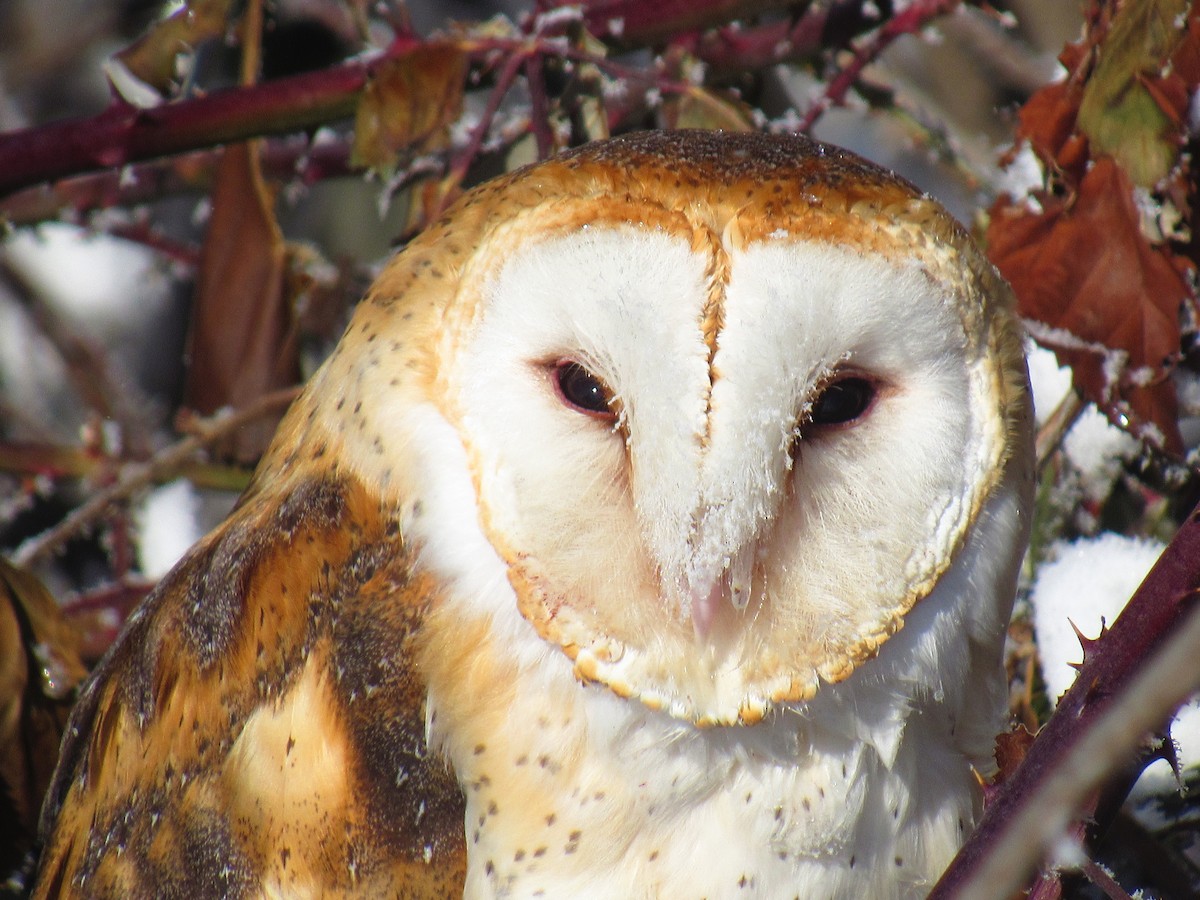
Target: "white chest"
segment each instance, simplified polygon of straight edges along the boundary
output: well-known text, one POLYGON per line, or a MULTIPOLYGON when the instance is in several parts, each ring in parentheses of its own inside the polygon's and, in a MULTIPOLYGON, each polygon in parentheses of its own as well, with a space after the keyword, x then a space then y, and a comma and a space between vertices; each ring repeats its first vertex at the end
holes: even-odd
POLYGON ((850 722, 819 723, 816 716, 786 710, 758 726, 700 730, 621 699, 602 688, 581 688, 572 682, 559 695, 577 701, 547 706, 544 692, 515 692, 542 700, 514 703, 503 717, 508 726, 471 745, 449 734, 445 744, 467 796, 468 898, 574 897, 579 898, 894 898, 924 896, 972 824, 976 802, 974 779, 966 761, 952 748, 946 717, 914 712, 903 723, 890 769, 872 744, 843 733, 850 722))

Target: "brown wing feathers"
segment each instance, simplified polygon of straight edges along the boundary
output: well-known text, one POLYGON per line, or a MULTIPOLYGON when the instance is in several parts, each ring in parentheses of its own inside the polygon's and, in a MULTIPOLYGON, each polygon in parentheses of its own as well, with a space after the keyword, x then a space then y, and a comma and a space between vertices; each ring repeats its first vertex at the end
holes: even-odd
POLYGON ((440 897, 460 893, 464 867, 462 794, 442 759, 424 753, 424 684, 413 663, 424 613, 433 599, 431 584, 411 574, 397 521, 360 482, 341 474, 263 487, 159 586, 105 662, 75 711, 42 825, 48 837, 37 896, 251 897, 265 890, 440 897))

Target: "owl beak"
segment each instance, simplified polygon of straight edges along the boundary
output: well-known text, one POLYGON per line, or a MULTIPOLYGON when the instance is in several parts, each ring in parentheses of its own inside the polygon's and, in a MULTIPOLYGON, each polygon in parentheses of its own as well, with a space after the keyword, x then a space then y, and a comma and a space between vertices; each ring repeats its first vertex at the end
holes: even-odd
POLYGON ((694 632, 698 642, 706 642, 710 637, 723 604, 727 602, 736 613, 744 611, 749 600, 751 575, 756 552, 755 548, 750 547, 724 560, 720 568, 714 575, 690 580, 690 609, 694 632))
POLYGON ((723 578, 717 577, 706 587, 693 587, 691 591, 691 615, 695 636, 698 642, 706 642, 711 632, 721 602, 725 594, 723 578))

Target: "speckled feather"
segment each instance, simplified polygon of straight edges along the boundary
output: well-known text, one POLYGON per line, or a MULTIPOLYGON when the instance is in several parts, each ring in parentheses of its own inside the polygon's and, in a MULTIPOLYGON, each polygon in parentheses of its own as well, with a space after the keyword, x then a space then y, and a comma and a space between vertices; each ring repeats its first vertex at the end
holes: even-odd
POLYGON ((413 575, 394 514, 357 480, 332 467, 255 489, 231 519, 190 553, 138 611, 79 702, 69 728, 58 777, 44 813, 51 837, 44 854, 37 896, 140 897, 240 897, 263 893, 445 897, 459 890, 463 868, 462 796, 444 761, 424 752, 424 687, 412 664, 421 621, 435 596, 428 578, 413 575))

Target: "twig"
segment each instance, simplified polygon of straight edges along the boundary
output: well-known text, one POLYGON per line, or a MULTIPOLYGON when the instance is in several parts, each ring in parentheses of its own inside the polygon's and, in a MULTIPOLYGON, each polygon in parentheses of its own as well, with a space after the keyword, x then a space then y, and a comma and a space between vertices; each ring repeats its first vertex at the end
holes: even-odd
MULTIPOLYGON (((132 462, 132 459, 115 460, 85 447, 64 447, 45 441, 27 442, 0 442, 0 471, 27 477, 69 478, 98 480, 122 462, 132 462)), ((251 470, 235 466, 201 462, 188 462, 176 469, 169 477, 184 477, 197 486, 219 490, 240 491, 247 485, 251 470)))
POLYGON ((356 61, 341 66, 246 87, 232 88, 189 100, 143 109, 119 101, 97 116, 21 130, 0 137, 0 196, 46 180, 98 169, 113 167, 217 144, 308 129, 350 116, 370 70, 370 62, 356 61))
POLYGON ((471 165, 478 155, 502 101, 512 86, 525 63, 527 53, 517 52, 507 57, 490 93, 484 110, 475 126, 471 129, 466 145, 453 156, 440 198, 440 207, 431 219, 440 214, 453 198, 454 192, 463 182, 471 165))
POLYGON ((524 71, 530 99, 530 125, 536 141, 538 158, 543 159, 551 155, 554 149, 554 139, 549 124, 549 105, 546 90, 544 74, 544 58, 539 54, 531 54, 525 59, 524 71))
POLYGON ((1038 430, 1035 441, 1037 466, 1039 472, 1043 469, 1055 451, 1059 448, 1067 433, 1078 419, 1085 407, 1081 397, 1075 389, 1071 388, 1038 430))
POLYGON ((114 420, 120 427, 122 441, 136 451, 145 445, 145 436, 148 430, 141 411, 145 404, 138 401, 141 392, 109 358, 102 347, 88 338, 77 333, 43 298, 39 290, 20 268, 0 254, 0 280, 12 290, 36 326, 52 345, 63 363, 72 388, 87 408, 100 417, 114 420))
POLYGON ((599 38, 625 46, 642 46, 658 42, 673 34, 690 30, 713 27, 747 15, 757 15, 777 9, 807 5, 793 0, 654 0, 587 0, 580 4, 583 21, 588 31, 599 38))
POLYGON ((857 84, 865 67, 879 57, 885 49, 899 37, 917 32, 932 19, 948 13, 961 4, 962 0, 917 0, 882 24, 878 30, 855 51, 851 60, 828 84, 822 94, 805 113, 797 130, 807 133, 821 115, 833 106, 843 104, 848 91, 857 84))
POLYGON ((1016 771, 998 788, 979 825, 929 897, 933 900, 1011 897, 1065 834, 1089 796, 1113 773, 1126 768, 1146 735, 1159 728, 1188 696, 1200 687, 1200 568, 1200 511, 1191 514, 1106 636, 1085 645, 1085 660, 1074 683, 1016 771))
MULTIPOLYGON (((83 175, 20 191, 0 201, 0 216, 17 227, 59 217, 64 209, 76 214, 85 214, 94 210, 137 205, 184 193, 206 193, 210 188, 214 170, 221 155, 220 148, 194 151, 176 156, 83 175)), ((344 136, 324 136, 316 143, 304 135, 264 140, 260 154, 260 162, 265 176, 274 179, 298 179, 302 185, 349 174, 351 140, 344 136)))
MULTIPOLYGON (((235 141, 307 130, 349 118, 374 67, 412 48, 417 39, 400 35, 385 52, 323 70, 220 91, 145 109, 118 100, 100 115, 24 129, 0 136, 0 198, 36 184, 100 169, 113 168, 235 141)), ((741 15, 800 5, 790 0, 665 0, 659 4, 639 0, 592 0, 581 4, 555 3, 553 9, 577 6, 590 33, 623 46, 643 46, 692 28, 699 32, 726 24, 741 15)), ((515 39, 461 37, 459 44, 472 58, 482 59, 495 52, 526 55, 536 51, 551 57, 562 50, 561 40, 549 29, 535 37, 515 39)), ((824 19, 801 18, 805 28, 783 33, 802 40, 792 50, 816 49, 813 35, 825 36, 824 19)), ((892 22, 909 23, 926 2, 901 13, 892 22)), ((856 3, 838 3, 825 12, 856 7, 856 3)), ((763 32, 758 43, 765 48, 772 33, 763 32)), ((901 34, 917 26, 903 23, 897 30, 901 34)))
POLYGON ((1081 870, 1085 876, 1111 900, 1132 900, 1129 894, 1121 887, 1104 867, 1094 861, 1089 859, 1081 866, 1081 870))
POLYGON ((786 62, 809 58, 832 47, 842 46, 857 35, 878 28, 878 17, 872 18, 862 0, 844 0, 833 3, 810 3, 793 22, 780 21, 749 27, 735 25, 708 31, 699 31, 675 37, 671 43, 686 50, 718 73, 760 69, 786 62))
POLYGON ((97 493, 57 525, 21 545, 12 557, 16 564, 26 566, 48 554, 104 516, 111 506, 177 469, 190 460, 198 450, 220 440, 244 425, 290 404, 300 392, 300 387, 292 387, 266 394, 240 410, 220 413, 204 420, 197 420, 197 433, 183 439, 145 462, 129 465, 115 483, 97 493))

